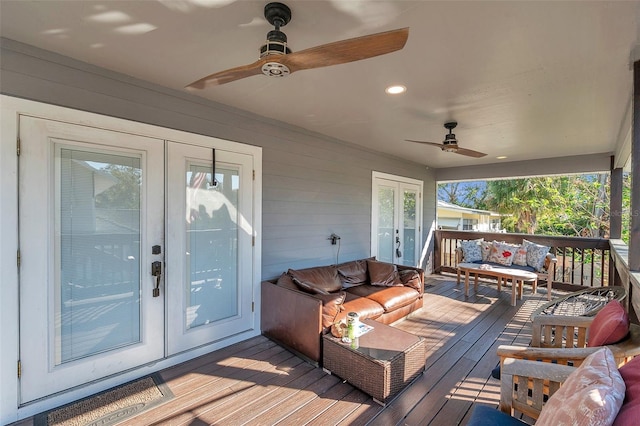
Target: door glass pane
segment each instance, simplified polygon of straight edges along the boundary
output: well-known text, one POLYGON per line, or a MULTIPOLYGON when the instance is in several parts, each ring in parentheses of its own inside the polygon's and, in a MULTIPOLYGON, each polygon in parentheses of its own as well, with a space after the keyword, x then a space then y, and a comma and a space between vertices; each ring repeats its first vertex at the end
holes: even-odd
POLYGON ((378 190, 378 223, 377 228, 378 242, 377 259, 380 261, 394 263, 394 258, 393 254, 394 246, 394 194, 395 192, 393 188, 380 186, 378 190))
POLYGON ((403 259, 402 263, 405 265, 414 266, 417 264, 416 259, 415 246, 416 248, 416 228, 417 224, 416 219, 416 202, 417 196, 415 191, 408 190, 404 190, 403 207, 404 212, 403 215, 403 259))
POLYGON ((56 365, 134 343, 140 342, 140 215, 142 170, 140 157, 115 154, 92 152, 58 146, 56 150, 56 220, 55 227, 56 244, 54 317, 54 340, 56 365))
POLYGON ((187 328, 193 328, 238 315, 239 292, 237 280, 238 260, 237 256, 238 242, 238 193, 240 182, 238 170, 217 168, 216 173, 217 186, 211 186, 211 166, 191 165, 187 168, 186 183, 187 215, 186 219, 187 251, 185 290, 187 294, 186 323, 187 328))

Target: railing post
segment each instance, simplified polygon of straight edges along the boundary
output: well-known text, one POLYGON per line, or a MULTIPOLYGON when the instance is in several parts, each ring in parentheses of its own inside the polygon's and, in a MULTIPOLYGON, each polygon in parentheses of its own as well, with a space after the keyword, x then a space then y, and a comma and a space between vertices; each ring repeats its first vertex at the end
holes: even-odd
POLYGON ((433 269, 435 273, 439 272, 442 265, 441 253, 442 251, 442 234, 437 230, 435 231, 434 248, 434 262, 433 269))
POLYGON ((636 272, 640 271, 640 195, 640 161, 640 60, 634 63, 634 93, 632 130, 631 165, 632 180, 631 185, 631 205, 629 235, 629 250, 628 255, 629 269, 636 272))

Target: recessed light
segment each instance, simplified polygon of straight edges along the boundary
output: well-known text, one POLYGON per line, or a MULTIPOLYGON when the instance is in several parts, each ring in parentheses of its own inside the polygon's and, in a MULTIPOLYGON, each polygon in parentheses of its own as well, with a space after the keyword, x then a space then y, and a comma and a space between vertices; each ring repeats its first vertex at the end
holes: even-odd
POLYGON ((405 86, 401 85, 393 85, 386 88, 385 91, 388 94, 392 94, 392 95, 405 93, 407 89, 405 86))
POLYGON ((508 157, 506 156, 499 156, 495 158, 501 160, 503 159, 505 159, 508 157))

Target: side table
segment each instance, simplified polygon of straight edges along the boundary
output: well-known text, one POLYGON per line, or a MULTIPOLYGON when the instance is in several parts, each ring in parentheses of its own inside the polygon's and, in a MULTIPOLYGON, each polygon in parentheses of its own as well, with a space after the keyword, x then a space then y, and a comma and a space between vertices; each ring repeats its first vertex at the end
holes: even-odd
POLYGON ((417 336, 381 323, 371 320, 363 320, 364 323, 375 328, 351 343, 343 343, 340 338, 336 338, 329 333, 323 336, 323 367, 325 371, 335 374, 373 397, 376 402, 383 405, 387 403, 424 371, 426 354, 424 340, 417 336))

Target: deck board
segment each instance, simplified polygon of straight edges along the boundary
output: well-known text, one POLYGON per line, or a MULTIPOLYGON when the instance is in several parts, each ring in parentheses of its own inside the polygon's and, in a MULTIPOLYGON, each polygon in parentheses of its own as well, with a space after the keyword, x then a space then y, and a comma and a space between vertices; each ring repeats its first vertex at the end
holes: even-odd
MULTIPOLYGON (((455 276, 432 276, 427 278, 424 308, 393 326, 424 338, 426 345, 425 373, 419 376, 404 392, 384 407, 376 403, 371 397, 338 378, 304 361, 262 335, 162 371, 161 375, 175 395, 173 399, 155 408, 124 421, 121 425, 306 425, 465 425, 475 403, 497 407, 499 399, 499 382, 489 376, 498 361, 495 349, 501 344, 529 345, 530 337, 529 317, 535 308, 546 301, 544 290, 538 295, 531 295, 531 287, 525 287, 525 298, 514 307, 510 306, 510 287, 498 293, 495 284, 485 284, 481 282, 477 294, 472 290, 469 297, 464 296, 464 285, 456 283, 455 276)), ((20 425, 28 426, 33 422, 25 419, 20 425)))

